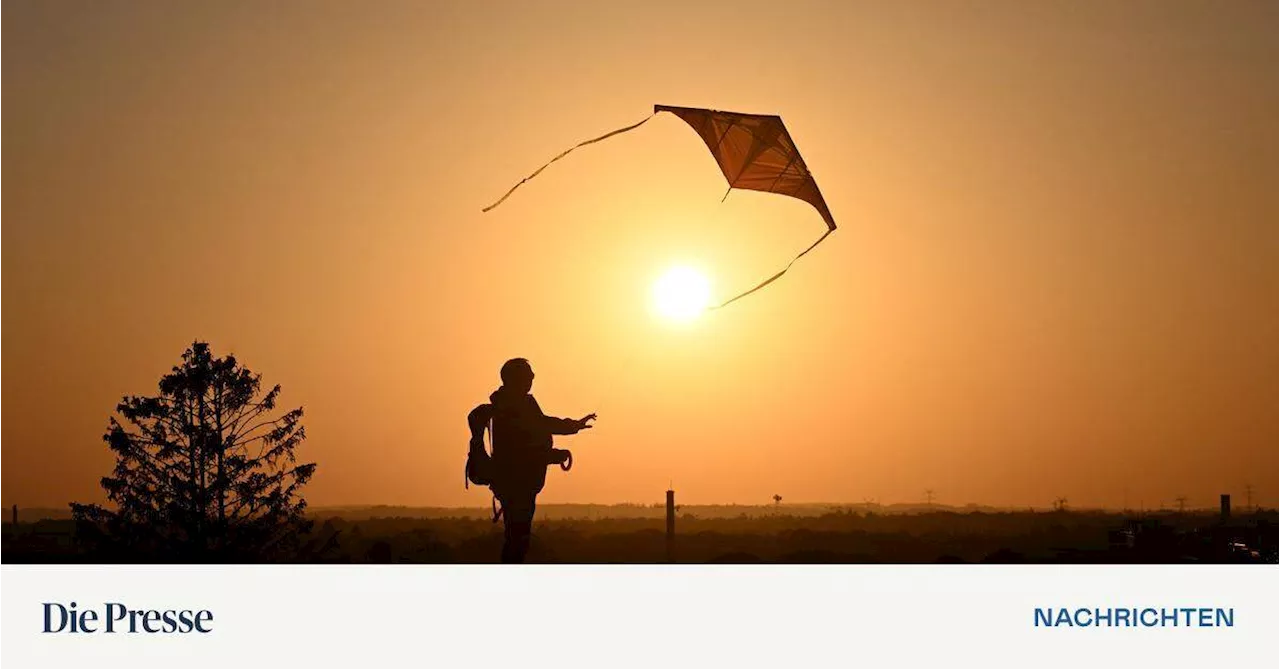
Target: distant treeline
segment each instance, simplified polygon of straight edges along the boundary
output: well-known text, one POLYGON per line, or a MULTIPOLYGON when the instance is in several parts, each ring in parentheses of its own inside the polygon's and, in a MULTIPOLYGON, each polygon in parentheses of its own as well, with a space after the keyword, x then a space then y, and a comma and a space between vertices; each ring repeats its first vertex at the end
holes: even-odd
MULTIPOLYGON (((795 504, 761 505, 722 504, 718 505, 677 505, 678 514, 702 518, 728 518, 784 515, 794 517, 815 517, 835 513, 908 514, 942 511, 969 512, 989 512, 1026 511, 1027 509, 1006 509, 973 505, 962 507, 931 506, 920 504, 896 504, 892 505, 860 504, 799 503, 795 504)), ((424 507, 372 505, 318 507, 311 510, 311 517, 321 519, 333 517, 355 520, 378 518, 489 518, 493 511, 487 507, 424 507)), ((665 504, 548 504, 538 503, 538 518, 548 520, 622 518, 665 518, 665 504)))
MULTIPOLYGON (((36 507, 21 507, 17 508, 19 522, 34 522, 40 520, 63 520, 72 518, 72 509, 68 506, 60 508, 36 507)), ((12 521, 13 507, 5 507, 3 521, 7 523, 12 521)))
MULTIPOLYGON (((936 509, 921 513, 882 513, 848 506, 837 509, 783 505, 763 507, 682 507, 678 513, 675 560, 683 563, 930 563, 1099 562, 1104 563, 1277 562, 1277 512, 1242 513, 1223 523, 1217 514, 1163 512, 1138 515, 1111 512, 1039 511, 989 513, 936 509)), ((288 562, 325 563, 486 563, 498 559, 502 527, 491 522, 489 509, 418 509, 387 507, 320 509, 303 546, 288 562)), ((643 506, 549 505, 536 524, 530 561, 554 563, 656 563, 666 561, 664 508, 643 506)), ((4 525, 3 562, 150 562, 149 556, 100 556, 84 553, 75 540, 75 524, 63 519, 4 525)))
MULTIPOLYGON (((938 504, 887 504, 784 503, 761 505, 720 504, 716 505, 677 505, 678 514, 704 518, 728 518, 784 515, 791 517, 818 517, 829 514, 851 513, 885 515, 943 513, 985 513, 990 514, 1051 513, 1054 509, 1047 507, 1000 507, 972 504, 961 506, 938 504)), ((491 507, 443 507, 387 505, 339 505, 312 507, 306 512, 310 518, 320 521, 330 518, 361 520, 377 518, 462 518, 485 519, 492 517, 491 507)), ((644 504, 632 503, 606 504, 539 504, 537 514, 540 519, 665 518, 665 505, 661 503, 644 504)), ((19 522, 68 519, 72 516, 69 508, 19 507, 19 522)), ((1174 511, 1167 509, 1140 511, 1136 510, 1094 509, 1081 507, 1070 509, 1074 513, 1138 516, 1175 515, 1174 511)), ((1217 515, 1216 509, 1187 509, 1187 515, 1217 515)), ((9 522, 11 511, 7 508, 3 521, 9 522)), ((1275 510, 1260 509, 1264 514, 1275 510)))

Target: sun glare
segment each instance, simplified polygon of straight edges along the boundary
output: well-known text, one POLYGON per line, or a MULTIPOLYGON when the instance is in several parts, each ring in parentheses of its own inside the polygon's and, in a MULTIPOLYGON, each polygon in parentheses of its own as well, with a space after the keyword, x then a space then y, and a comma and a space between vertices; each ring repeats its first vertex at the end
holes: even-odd
POLYGON ((686 323, 696 318, 707 308, 710 297, 710 282, 701 272, 689 267, 681 266, 670 269, 657 279, 652 289, 653 306, 657 314, 667 320, 678 323, 686 323))

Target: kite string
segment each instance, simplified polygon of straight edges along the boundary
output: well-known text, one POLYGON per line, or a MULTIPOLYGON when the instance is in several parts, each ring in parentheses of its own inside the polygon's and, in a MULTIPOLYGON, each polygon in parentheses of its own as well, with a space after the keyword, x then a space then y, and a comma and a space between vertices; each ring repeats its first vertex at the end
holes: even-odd
POLYGON ((482 212, 487 212, 496 207, 507 199, 517 189, 526 182, 535 177, 552 164, 563 158, 576 149, 591 144, 595 143, 640 127, 658 113, 656 111, 639 122, 629 126, 615 130, 595 138, 581 142, 559 154, 509 189, 502 197, 492 204, 482 209, 482 212))
POLYGON ((718 305, 709 308, 708 310, 714 310, 722 308, 739 299, 755 292, 768 285, 781 277, 802 257, 811 251, 829 236, 836 229, 832 226, 816 241, 807 248, 792 259, 783 269, 767 279, 746 291, 735 296, 718 305))

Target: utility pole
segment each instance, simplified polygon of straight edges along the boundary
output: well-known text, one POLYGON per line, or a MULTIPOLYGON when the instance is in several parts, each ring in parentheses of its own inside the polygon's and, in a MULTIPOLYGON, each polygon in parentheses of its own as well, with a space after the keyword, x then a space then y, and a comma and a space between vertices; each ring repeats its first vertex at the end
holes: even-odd
POLYGON ((666 558, 668 563, 674 563, 675 543, 675 524, 676 518, 675 493, 673 489, 669 489, 666 493, 666 558))
POLYGON ((925 492, 927 504, 930 508, 933 506, 934 490, 932 489, 926 489, 925 492))

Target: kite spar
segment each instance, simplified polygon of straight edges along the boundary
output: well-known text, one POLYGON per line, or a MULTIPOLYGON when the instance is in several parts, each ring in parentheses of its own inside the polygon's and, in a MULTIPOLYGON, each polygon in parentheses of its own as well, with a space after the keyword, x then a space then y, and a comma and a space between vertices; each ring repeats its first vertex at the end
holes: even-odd
POLYGON ((660 112, 669 112, 682 119, 699 134, 710 150, 732 190, 736 188, 781 194, 806 201, 818 210, 828 229, 811 245, 792 259, 782 270, 748 290, 729 299, 713 308, 721 308, 772 283, 785 274, 795 262, 811 251, 837 228, 834 220, 813 177, 779 116, 748 114, 705 109, 655 105, 653 114, 637 123, 582 142, 559 154, 508 190, 499 200, 481 211, 487 212, 502 203, 519 187, 576 149, 636 129, 660 112))

